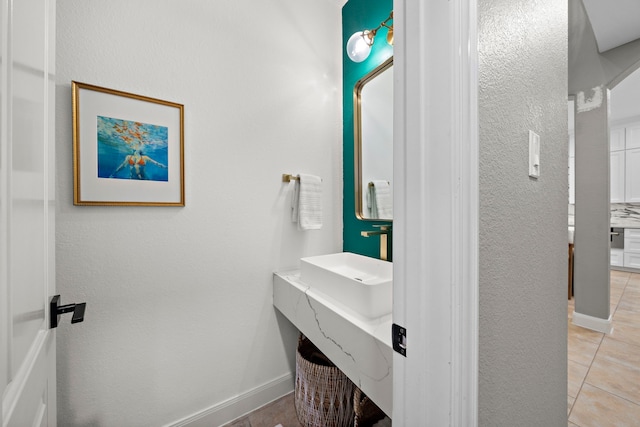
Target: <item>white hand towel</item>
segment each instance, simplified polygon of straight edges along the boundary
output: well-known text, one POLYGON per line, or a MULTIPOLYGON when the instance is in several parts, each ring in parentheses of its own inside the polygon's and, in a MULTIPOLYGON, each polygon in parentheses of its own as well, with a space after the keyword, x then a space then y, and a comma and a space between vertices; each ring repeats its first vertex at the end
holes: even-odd
POLYGON ((313 175, 299 174, 294 186, 292 220, 298 223, 298 228, 301 230, 322 229, 322 182, 321 178, 313 175))
POLYGON ((371 213, 373 218, 392 219, 393 217, 392 196, 390 184, 384 180, 374 180, 369 187, 371 203, 371 213))
POLYGON ((322 229, 322 182, 321 178, 313 175, 300 174, 294 185, 294 192, 292 198, 292 221, 298 223, 298 228, 302 230, 322 229))

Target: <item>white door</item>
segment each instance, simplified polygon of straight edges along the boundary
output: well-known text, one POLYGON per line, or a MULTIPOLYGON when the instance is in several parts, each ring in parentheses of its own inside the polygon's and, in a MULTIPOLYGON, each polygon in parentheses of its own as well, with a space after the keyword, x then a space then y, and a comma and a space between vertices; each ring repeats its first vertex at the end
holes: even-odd
POLYGON ((0 271, 0 395, 2 399, 0 414, 2 426, 56 426, 55 329, 49 329, 48 302, 55 290, 54 222, 55 207, 54 188, 54 166, 55 14, 55 0, 0 0, 0 271))

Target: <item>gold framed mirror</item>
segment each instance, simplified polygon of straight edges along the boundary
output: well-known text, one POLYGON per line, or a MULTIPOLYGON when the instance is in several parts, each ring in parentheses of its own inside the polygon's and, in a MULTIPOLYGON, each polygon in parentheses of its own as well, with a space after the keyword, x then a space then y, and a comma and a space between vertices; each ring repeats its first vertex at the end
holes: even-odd
POLYGON ((356 216, 362 220, 393 220, 393 66, 393 57, 391 57, 356 83, 354 90, 354 128, 355 190, 356 216))

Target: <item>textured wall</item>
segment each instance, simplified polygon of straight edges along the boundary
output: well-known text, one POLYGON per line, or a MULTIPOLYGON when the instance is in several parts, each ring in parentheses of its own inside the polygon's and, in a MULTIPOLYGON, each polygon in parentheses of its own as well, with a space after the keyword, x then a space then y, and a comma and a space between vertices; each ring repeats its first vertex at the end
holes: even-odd
POLYGON ((342 250, 342 192, 340 2, 309 0, 191 0, 185 3, 168 0, 58 0, 57 153, 57 284, 64 301, 87 301, 86 322, 58 330, 58 401, 60 426, 157 426, 173 422, 289 374, 293 366, 296 333, 292 326, 272 308, 272 272, 297 266, 299 257, 342 250), (115 207, 73 207, 70 80, 75 80, 185 104, 186 208, 115 207), (281 182, 281 174, 305 172, 323 176, 324 227, 321 231, 299 232, 289 220, 290 188, 281 182))
POLYGON ((480 0, 478 5, 479 21, 480 227, 480 269, 479 426, 566 426, 566 335, 567 165, 567 3, 551 0, 480 0), (541 137, 541 176, 537 181, 528 177, 528 130, 536 131, 541 137))

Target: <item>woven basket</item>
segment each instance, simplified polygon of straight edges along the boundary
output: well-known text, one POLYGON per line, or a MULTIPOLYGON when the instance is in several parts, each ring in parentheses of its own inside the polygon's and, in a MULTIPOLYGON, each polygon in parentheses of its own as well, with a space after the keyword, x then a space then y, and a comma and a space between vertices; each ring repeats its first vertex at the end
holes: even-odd
POLYGON ((294 401, 298 419, 304 427, 349 427, 353 425, 354 415, 352 401, 354 386, 352 382, 334 365, 305 337, 301 334, 299 338, 296 356, 296 375, 294 401))
POLYGON ((355 416, 354 421, 354 427, 369 427, 373 425, 377 422, 385 418, 384 412, 367 397, 358 387, 354 387, 354 392, 353 403, 355 416))

